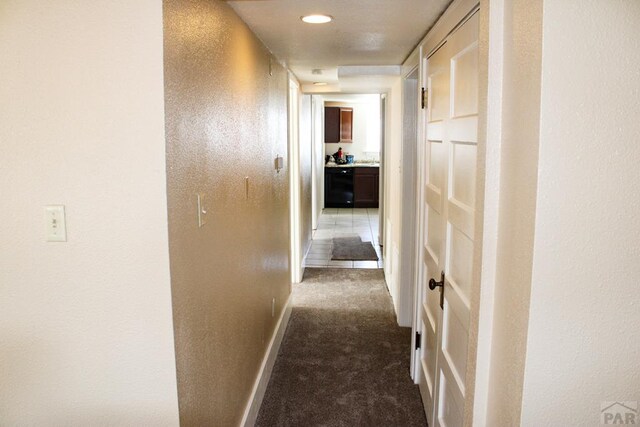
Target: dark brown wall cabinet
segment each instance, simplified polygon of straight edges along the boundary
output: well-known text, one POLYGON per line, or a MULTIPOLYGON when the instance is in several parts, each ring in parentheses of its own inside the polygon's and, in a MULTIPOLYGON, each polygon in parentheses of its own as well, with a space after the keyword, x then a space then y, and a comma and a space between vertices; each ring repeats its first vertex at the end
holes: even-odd
POLYGON ((354 207, 359 208, 378 208, 379 202, 379 167, 356 167, 354 173, 354 207))
POLYGON ((325 107, 325 143, 347 143, 352 142, 353 134, 353 108, 333 107, 325 107))

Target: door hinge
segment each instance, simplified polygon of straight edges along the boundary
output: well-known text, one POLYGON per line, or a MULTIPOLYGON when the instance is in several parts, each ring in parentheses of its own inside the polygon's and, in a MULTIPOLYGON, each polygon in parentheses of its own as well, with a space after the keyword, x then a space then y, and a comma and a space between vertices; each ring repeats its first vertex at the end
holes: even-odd
POLYGON ((415 335, 415 350, 417 350, 421 348, 421 334, 418 332, 416 332, 415 335))
POLYGON ((428 91, 427 89, 423 87, 421 90, 421 108, 424 109, 428 107, 428 91))

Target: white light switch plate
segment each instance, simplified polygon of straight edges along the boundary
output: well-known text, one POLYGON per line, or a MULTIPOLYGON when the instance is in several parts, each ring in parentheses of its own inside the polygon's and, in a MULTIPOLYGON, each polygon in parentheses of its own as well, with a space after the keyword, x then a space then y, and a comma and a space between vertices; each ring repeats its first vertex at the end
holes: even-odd
POLYGON ((67 242, 66 230, 65 209, 64 205, 49 205, 45 207, 46 240, 49 242, 67 242))

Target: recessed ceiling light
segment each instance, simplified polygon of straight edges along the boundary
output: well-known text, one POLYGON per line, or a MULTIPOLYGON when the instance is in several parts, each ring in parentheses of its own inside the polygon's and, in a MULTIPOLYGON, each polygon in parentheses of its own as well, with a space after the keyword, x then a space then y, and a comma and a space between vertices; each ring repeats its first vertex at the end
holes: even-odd
POLYGON ((328 84, 325 82, 314 82, 313 85, 318 86, 325 86, 328 84))
POLYGON ((333 18, 331 16, 318 14, 313 15, 301 16, 301 20, 307 23, 318 24, 326 23, 331 22, 333 18))

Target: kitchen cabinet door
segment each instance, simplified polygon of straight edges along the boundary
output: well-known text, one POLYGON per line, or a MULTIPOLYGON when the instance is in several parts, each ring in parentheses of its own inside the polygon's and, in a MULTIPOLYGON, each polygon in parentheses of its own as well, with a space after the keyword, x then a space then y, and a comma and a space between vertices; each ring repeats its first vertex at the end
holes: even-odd
POLYGON ((325 128, 325 143, 351 143, 353 136, 353 108, 337 107, 325 107, 324 130, 325 128))
POLYGON ((340 125, 340 107, 325 107, 324 127, 325 131, 325 143, 336 143, 340 142, 340 136, 341 132, 340 125))
POLYGON ((357 208, 377 208, 378 206, 379 194, 379 171, 377 167, 356 167, 354 175, 354 206, 357 208))
POLYGON ((340 108, 340 142, 352 142, 353 134, 353 109, 349 108, 340 108))

